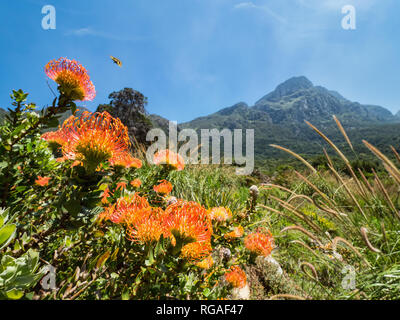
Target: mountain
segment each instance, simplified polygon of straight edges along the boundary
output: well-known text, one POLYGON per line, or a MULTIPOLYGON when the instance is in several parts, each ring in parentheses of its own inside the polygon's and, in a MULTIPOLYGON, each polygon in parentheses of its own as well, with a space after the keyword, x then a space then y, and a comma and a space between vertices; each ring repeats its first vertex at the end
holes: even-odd
POLYGON ((275 90, 267 94, 257 101, 252 107, 242 101, 232 106, 220 110, 208 116, 200 117, 188 122, 180 124, 180 128, 207 129, 215 128, 220 129, 255 129, 255 148, 256 158, 263 159, 270 157, 279 157, 283 156, 282 152, 270 148, 268 144, 279 144, 290 148, 297 152, 304 154, 320 154, 322 139, 305 124, 305 120, 310 122, 319 128, 336 142, 345 146, 343 138, 331 116, 336 115, 343 125, 351 138, 357 139, 356 147, 365 152, 366 150, 361 147, 361 140, 366 139, 373 143, 383 143, 396 145, 398 141, 396 131, 400 129, 400 118, 381 106, 369 105, 363 105, 357 102, 353 102, 345 98, 339 93, 314 84, 304 76, 290 78, 277 86, 275 90))
MULTIPOLYGON (((147 116, 150 120, 153 126, 153 128, 158 128, 162 129, 165 133, 168 133, 169 129, 169 120, 165 118, 155 114, 151 114, 147 116)), ((181 129, 179 125, 177 125, 177 131, 180 131, 181 129)))
POLYGON ((304 120, 323 125, 332 122, 332 115, 336 115, 344 124, 356 125, 369 124, 398 122, 399 118, 383 107, 372 105, 363 105, 357 102, 352 102, 346 99, 335 91, 331 91, 321 86, 314 86, 310 80, 303 76, 292 78, 279 85, 275 90, 258 100, 255 105, 250 107, 246 103, 241 102, 205 117, 201 117, 180 125, 184 127, 201 128, 205 125, 215 125, 218 127, 239 128, 253 121, 261 122, 265 122, 271 125, 304 125, 304 120))

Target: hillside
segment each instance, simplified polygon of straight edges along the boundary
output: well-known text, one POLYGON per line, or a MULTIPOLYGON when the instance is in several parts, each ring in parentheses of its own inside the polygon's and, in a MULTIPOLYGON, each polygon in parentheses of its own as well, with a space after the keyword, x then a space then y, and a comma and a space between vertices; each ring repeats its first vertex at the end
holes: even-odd
POLYGON ((359 152, 367 152, 361 144, 361 140, 365 139, 387 149, 388 145, 400 146, 400 141, 397 136, 400 128, 400 118, 381 106, 365 105, 348 100, 338 93, 319 86, 315 86, 304 76, 292 78, 277 86, 277 88, 257 101, 253 106, 249 106, 245 103, 241 102, 212 114, 204 117, 200 117, 188 122, 180 124, 180 128, 206 129, 204 128, 255 129, 255 149, 256 159, 260 160, 272 157, 277 158, 287 156, 283 153, 268 146, 271 144, 279 144, 302 154, 313 155, 319 154, 322 139, 305 124, 305 120, 310 122, 325 132, 333 141, 346 149, 346 144, 331 116, 336 115, 342 123, 359 152))

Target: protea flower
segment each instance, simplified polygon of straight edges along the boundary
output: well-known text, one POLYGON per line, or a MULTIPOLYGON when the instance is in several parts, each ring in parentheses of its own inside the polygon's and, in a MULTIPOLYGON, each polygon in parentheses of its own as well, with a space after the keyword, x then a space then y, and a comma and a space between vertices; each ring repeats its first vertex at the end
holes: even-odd
POLYGON ((179 200, 177 202, 167 207, 166 211, 166 217, 164 222, 168 231, 169 229, 168 237, 172 233, 176 238, 176 234, 187 242, 205 242, 210 241, 212 233, 212 225, 206 209, 198 203, 179 200))
POLYGON ((58 83, 61 92, 65 93, 70 99, 86 101, 93 100, 96 95, 95 87, 91 81, 87 71, 83 66, 76 61, 61 57, 57 60, 53 60, 47 63, 45 67, 45 72, 49 78, 58 83))
POLYGON ((141 168, 142 166, 142 162, 141 160, 134 157, 127 153, 126 153, 121 156, 122 157, 110 159, 110 161, 111 165, 116 166, 120 166, 128 168, 141 168))
POLYGON ((173 188, 172 184, 168 181, 166 180, 162 180, 159 182, 161 182, 160 184, 153 186, 153 188, 155 192, 163 195, 167 195, 167 194, 171 193, 171 192, 173 188))
POLYGON ((101 201, 103 204, 107 204, 108 202, 108 197, 110 197, 112 195, 108 187, 106 187, 106 188, 103 192, 101 201))
POLYGON ((49 180, 52 178, 48 177, 44 177, 38 176, 38 179, 36 180, 35 181, 36 184, 40 186, 47 186, 49 182, 49 180))
POLYGON ((134 179, 134 180, 130 182, 130 185, 135 188, 139 188, 140 187, 142 183, 140 179, 134 179))
POLYGON ((201 268, 206 270, 211 268, 213 266, 214 262, 214 261, 211 255, 208 256, 202 260, 196 263, 196 267, 197 266, 201 268))
POLYGON ((122 181, 122 182, 117 183, 116 188, 116 190, 118 190, 122 191, 126 189, 127 185, 127 183, 122 181))
POLYGON ((57 145, 57 147, 60 147, 66 143, 65 137, 58 131, 50 131, 41 135, 41 138, 47 141, 48 143, 57 145))
POLYGON ((184 159, 178 154, 168 149, 164 150, 162 150, 157 152, 154 156, 153 160, 154 164, 159 165, 165 165, 169 166, 178 171, 180 171, 184 169, 184 159))
POLYGON ((196 261, 200 261, 211 254, 212 248, 210 242, 206 241, 202 241, 204 242, 192 242, 183 246, 181 250, 181 257, 187 260, 195 262, 196 261))
POLYGON ((108 207, 101 213, 100 218, 105 220, 109 220, 113 222, 118 224, 125 223, 134 223, 138 217, 138 213, 141 210, 150 206, 146 198, 142 197, 136 193, 132 195, 119 198, 115 204, 108 207))
POLYGON ((224 235, 225 239, 229 240, 233 240, 242 237, 244 233, 244 230, 242 226, 238 226, 233 229, 234 230, 224 235))
POLYGON ((246 286, 247 278, 245 272, 238 266, 232 266, 229 271, 225 274, 225 278, 227 282, 229 282, 235 288, 242 288, 246 286))
POLYGON ((84 112, 80 117, 74 116, 69 117, 63 124, 56 133, 42 136, 45 140, 57 138, 58 141, 62 143, 63 160, 69 159, 81 162, 88 172, 94 172, 101 162, 107 161, 112 165, 139 166, 140 160, 133 158, 129 153, 130 142, 127 129, 118 118, 113 118, 108 112, 96 113, 84 112))
POLYGON ((216 207, 209 210, 209 213, 211 220, 215 220, 220 222, 229 220, 232 216, 232 213, 230 209, 229 208, 221 207, 216 207))
POLYGON ((134 218, 126 220, 127 224, 127 232, 128 238, 132 241, 139 241, 143 243, 149 243, 158 241, 164 232, 164 228, 163 221, 164 211, 160 208, 151 207, 147 207, 137 211, 134 218))
POLYGON ((244 240, 245 247, 250 251, 255 254, 265 256, 265 257, 269 256, 274 248, 274 240, 272 235, 269 231, 266 233, 258 232, 252 233, 246 236, 244 240))

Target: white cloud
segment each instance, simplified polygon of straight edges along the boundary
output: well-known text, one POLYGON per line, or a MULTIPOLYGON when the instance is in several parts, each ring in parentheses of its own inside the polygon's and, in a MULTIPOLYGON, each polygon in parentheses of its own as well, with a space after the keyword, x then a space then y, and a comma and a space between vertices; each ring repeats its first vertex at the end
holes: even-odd
POLYGON ((94 35, 96 34, 92 29, 88 28, 82 28, 73 30, 67 32, 66 35, 72 35, 81 36, 90 35, 94 35))
POLYGON ((287 23, 287 21, 285 18, 269 8, 268 6, 264 5, 257 5, 252 2, 242 2, 237 4, 232 8, 237 9, 256 9, 261 11, 267 14, 272 17, 278 21, 282 23, 287 23))
POLYGON ((85 27, 83 28, 75 29, 67 31, 65 34, 67 36, 80 36, 78 37, 86 36, 90 36, 99 37, 112 40, 123 41, 136 41, 141 40, 144 38, 142 37, 125 37, 111 33, 104 32, 95 30, 93 28, 89 27, 85 27))
POLYGON ((234 9, 251 8, 257 8, 257 7, 254 3, 250 2, 242 2, 240 3, 235 5, 234 8, 234 9))

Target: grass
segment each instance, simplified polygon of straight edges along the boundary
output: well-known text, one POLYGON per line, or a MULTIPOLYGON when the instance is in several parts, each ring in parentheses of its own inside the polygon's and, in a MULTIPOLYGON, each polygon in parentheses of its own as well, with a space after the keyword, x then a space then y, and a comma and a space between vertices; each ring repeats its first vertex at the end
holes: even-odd
MULTIPOLYGON (((273 272, 266 272, 269 265, 262 261, 247 267, 247 272, 252 290, 252 299, 294 299, 298 298, 315 299, 400 299, 400 205, 399 201, 400 171, 396 163, 365 140, 364 145, 381 161, 386 171, 370 175, 353 167, 343 152, 326 136, 309 122, 310 127, 324 139, 340 160, 340 166, 333 161, 325 150, 323 151, 328 164, 328 171, 315 168, 305 159, 283 147, 274 145, 273 147, 286 151, 304 164, 302 172, 294 171, 287 175, 282 185, 277 185, 273 182, 261 186, 256 208, 247 224, 246 231, 262 227, 268 228, 274 235, 277 247, 271 256, 279 262, 284 274, 279 277, 273 272), (344 161, 346 171, 340 170, 344 161), (354 272, 354 284, 350 281, 354 272)), ((237 214, 248 208, 248 186, 245 179, 235 176, 232 167, 216 167, 192 166, 187 169, 185 175, 172 175, 170 179, 174 186, 174 196, 197 201, 208 207, 219 206, 227 206, 237 214)), ((352 144, 340 122, 335 118, 339 131, 352 149, 352 144)), ((394 150, 393 158, 399 160, 398 153, 394 150)))

